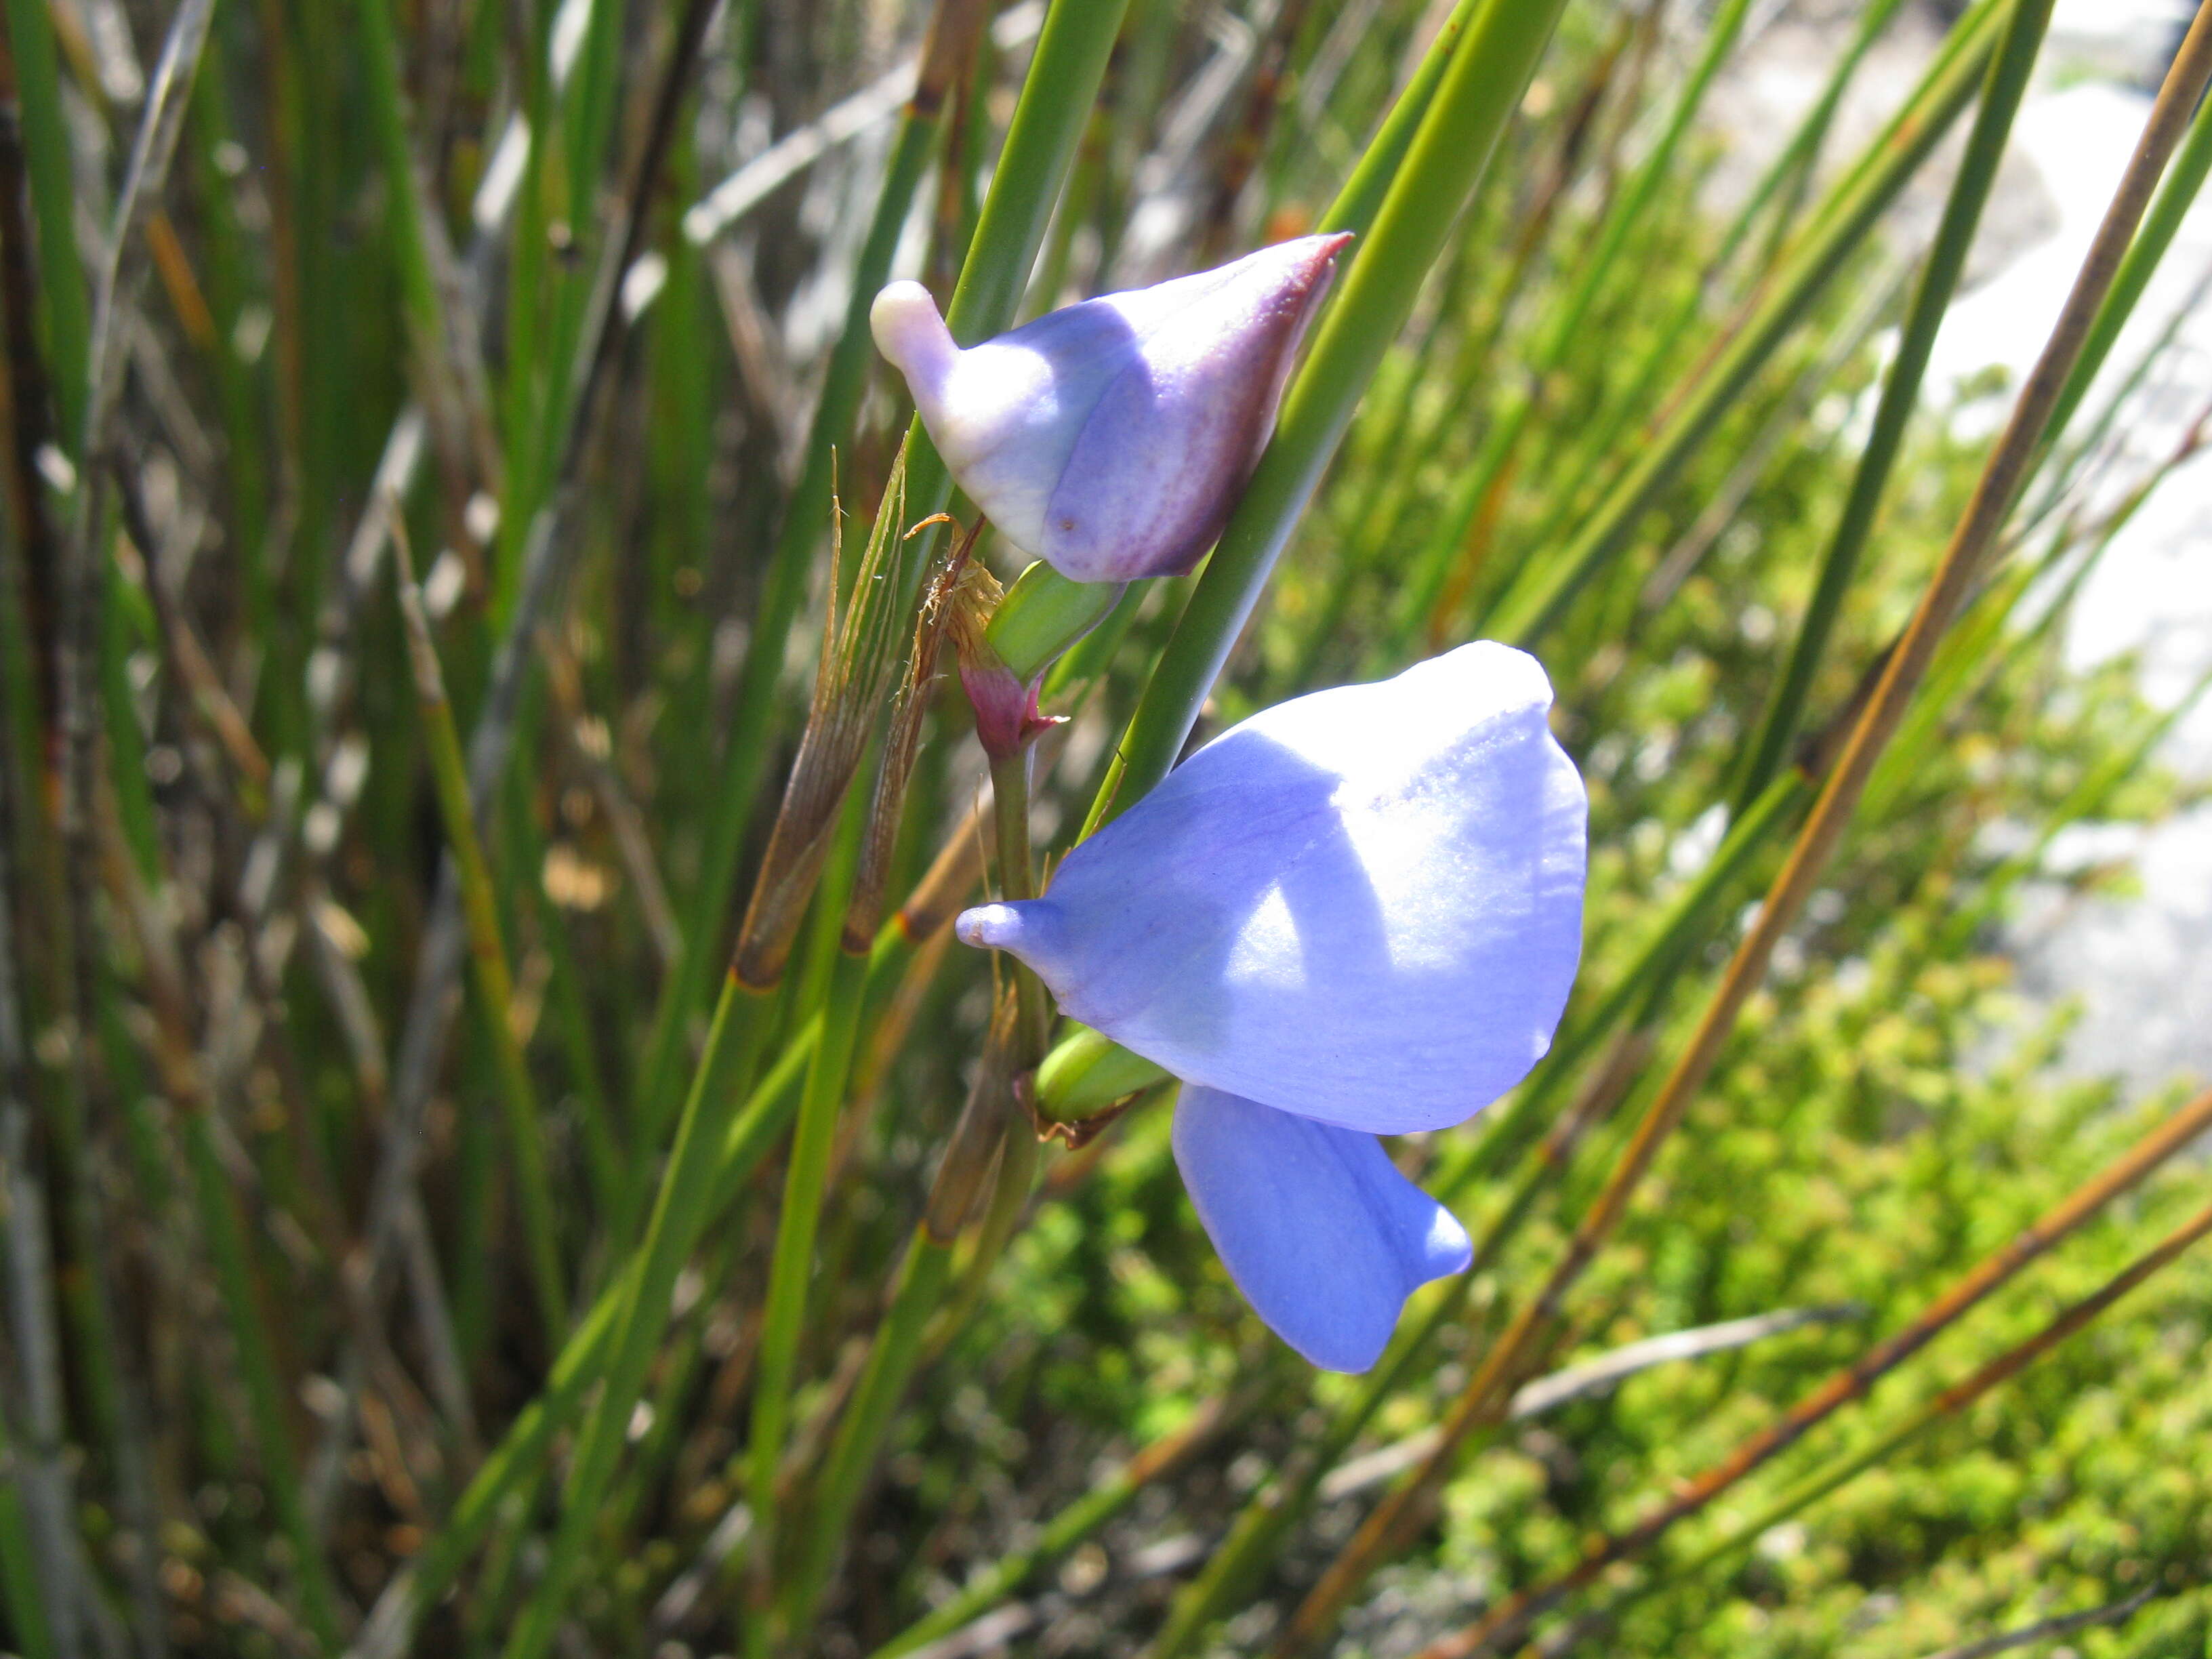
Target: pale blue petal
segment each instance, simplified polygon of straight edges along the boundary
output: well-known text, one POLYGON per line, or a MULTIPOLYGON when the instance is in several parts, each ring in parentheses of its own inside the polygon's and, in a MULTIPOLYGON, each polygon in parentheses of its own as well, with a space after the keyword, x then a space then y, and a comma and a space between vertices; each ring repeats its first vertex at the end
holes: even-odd
POLYGON ((1468 1234, 1451 1213, 1401 1176, 1373 1135, 1334 1127, 1197 1085, 1185 1085, 1176 1109, 1172 1135, 1175 1154, 1194 1206, 1229 1273, 1261 1319, 1301 1355, 1324 1369, 1358 1373, 1372 1366, 1395 1330, 1406 1297, 1423 1282, 1463 1270, 1472 1256, 1468 1234))
POLYGON ((911 281, 890 284, 873 301, 871 325, 881 350, 904 374, 923 421, 952 475, 1010 542, 1079 581, 1120 581, 1187 569, 1213 540, 1264 444, 1299 337, 1328 286, 1342 234, 1278 244, 1218 269, 1065 307, 963 351, 956 346, 927 290, 911 281))
POLYGON ((1316 693, 1268 709, 1208 744, 1137 805, 1068 854, 1040 901, 971 909, 957 923, 968 943, 1011 950, 1040 973, 1066 1012, 1180 1077, 1322 1121, 1387 1134, 1460 1122, 1517 1082, 1547 1048, 1578 963, 1587 805, 1578 774, 1548 732, 1549 685, 1534 658, 1487 641, 1463 647, 1385 682, 1316 693))

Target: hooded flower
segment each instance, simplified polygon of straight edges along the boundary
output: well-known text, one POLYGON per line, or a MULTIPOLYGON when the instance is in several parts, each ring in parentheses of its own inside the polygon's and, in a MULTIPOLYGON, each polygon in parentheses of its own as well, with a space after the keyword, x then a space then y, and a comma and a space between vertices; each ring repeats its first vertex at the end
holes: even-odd
POLYGON ((1216 270, 1071 306, 966 350, 957 348, 925 288, 913 282, 892 283, 875 299, 870 320, 880 350, 905 375, 925 425, 954 477, 1012 543, 1077 582, 1121 581, 1188 570, 1218 536, 1266 443, 1298 340, 1326 289, 1346 234, 1311 236, 1268 247, 1216 270))
POLYGON ((1515 1085, 1547 1048, 1578 963, 1587 809, 1581 779, 1548 732, 1549 684, 1532 657, 1492 642, 1464 646, 1388 681, 1311 694, 1257 714, 1206 744, 1140 802, 1069 854, 1039 900, 970 908, 957 923, 963 941, 1011 951, 1039 974, 1066 1013, 1183 1079, 1172 1140, 1196 1209, 1231 1273, 1263 1319, 1304 1356, 1329 1370, 1364 1370, 1379 1356, 1413 1288, 1467 1265, 1469 1242, 1455 1219, 1398 1174, 1375 1137, 1457 1124, 1515 1085))

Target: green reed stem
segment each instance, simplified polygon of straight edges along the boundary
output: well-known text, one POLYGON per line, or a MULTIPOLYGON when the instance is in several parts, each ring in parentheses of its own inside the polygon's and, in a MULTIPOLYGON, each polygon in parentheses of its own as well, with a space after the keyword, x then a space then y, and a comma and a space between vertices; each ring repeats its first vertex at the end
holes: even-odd
MULTIPOLYGON (((0 1480, 0 1602, 24 1659, 55 1659, 57 1650, 46 1609, 46 1588, 41 1584, 39 1552, 33 1544, 24 1498, 26 1484, 20 1475, 20 1456, 9 1438, 5 1413, 0 1413, 0 1468, 7 1477, 0 1480)), ((69 1594, 63 1586, 53 1585, 58 1596, 69 1594)))
POLYGON ((879 1447, 921 1356, 923 1334, 951 1281, 956 1238, 937 1239, 920 1223, 911 1235, 884 1312, 875 1333, 860 1381, 842 1416, 816 1484, 815 1496, 788 1581, 783 1630, 793 1642, 803 1638, 879 1447))
POLYGON ((1591 575, 1629 544, 1640 520, 1802 319, 1965 108, 1978 86, 1998 8, 1972 16, 1954 31, 1969 39, 1913 100, 1919 118, 1894 126, 1869 155, 1869 164, 1846 179, 1773 277, 1769 292, 1662 428, 1641 447, 1638 461, 1614 483, 1567 546, 1554 557, 1525 568, 1479 626, 1498 637, 1527 646, 1550 632, 1591 575))
POLYGON ((1542 400, 1543 390, 1567 356, 1581 343, 1583 329, 1632 232, 1644 222, 1675 168, 1676 158, 1717 74, 1733 49, 1749 11, 1748 0, 1725 0, 1708 27, 1703 52, 1674 103, 1666 126, 1601 224, 1595 247, 1575 259, 1578 276, 1552 311, 1530 352, 1525 371, 1526 390, 1487 424, 1482 450, 1462 472, 1419 577, 1401 589, 1401 627, 1415 626, 1433 610, 1479 512, 1542 400))
POLYGON ((668 1314, 676 1279, 712 1211, 717 1148, 729 1133, 734 1098, 708 1098, 714 1059, 736 1027, 753 1027, 765 1017, 767 998, 745 991, 732 973, 727 976, 708 1031, 705 1056, 697 1068, 634 1273, 617 1297, 614 1335, 583 1380, 600 1380, 603 1389, 577 1445, 564 1491, 561 1523, 544 1577, 514 1629, 504 1650, 507 1659, 541 1659, 550 1645, 614 1467, 668 1314))
POLYGON ((2212 100, 2199 107, 2185 142, 2175 157, 2138 234, 2132 241, 2054 412, 2046 445, 2061 436, 2117 341, 2212 168, 2212 100))
POLYGON ((235 1194, 204 1108, 189 1112, 182 1127, 201 1221, 234 1341, 271 1510, 292 1551, 306 1625, 325 1650, 336 1650, 340 1640, 340 1597, 303 1499, 283 1382, 267 1337, 267 1323, 258 1300, 235 1194))
POLYGON ((446 329, 440 289, 425 238, 424 208, 410 143, 399 44, 388 0, 356 0, 372 123, 388 199, 386 222, 397 268, 404 312, 426 374, 437 375, 445 360, 446 329))
MULTIPOLYGON (((576 1322, 538 1397, 520 1413, 470 1483, 445 1523, 381 1600, 359 1649, 364 1656, 393 1655, 404 1650, 421 1617, 453 1583, 514 1493, 542 1473, 555 1436, 569 1420, 589 1388, 605 1369, 623 1310, 632 1297, 645 1259, 641 1247, 576 1322)), ((708 1211, 718 1213, 732 1204, 788 1122, 820 1031, 819 1018, 801 1028, 719 1138, 708 1211)), ((880 939, 876 956, 878 974, 886 979, 903 957, 904 940, 893 924, 880 939)))
MULTIPOLYGON (((784 1185, 752 1388, 747 1491, 752 1513, 753 1596, 748 1612, 748 1643, 757 1651, 767 1650, 779 1541, 778 1475, 792 1415, 791 1399, 815 1262, 815 1246, 841 1108, 844 1103, 860 1019, 868 958, 838 949, 832 933, 823 942, 836 954, 822 1007, 822 1034, 810 1064, 799 1105, 784 1185)), ((825 887, 823 896, 832 927, 842 927, 845 896, 825 887)))
POLYGON ((1900 331, 1899 345, 1816 585, 1784 668, 1744 759, 1733 793, 1732 812, 1747 811, 1781 767, 1798 730, 1810 691, 1887 488, 1942 323, 1959 283, 2042 41, 2047 4, 2041 18, 2026 3, 1989 65, 1980 108, 1900 331))
MULTIPOLYGON (((1448 57, 1399 167, 1392 170, 1371 228, 1354 252, 1340 291, 1320 322, 1312 351, 1287 397, 1277 430, 1162 653, 1091 812, 1086 830, 1145 795, 1172 767, 1206 698, 1392 339, 1404 325, 1425 278, 1477 185, 1550 38, 1565 0, 1485 0, 1456 43, 1443 40, 1431 52, 1448 57)), ((1322 223, 1338 228, 1378 188, 1382 162, 1378 153, 1375 167, 1358 170, 1322 223)), ((1403 129, 1395 112, 1384 137, 1403 129)))
POLYGON ((469 939, 471 968, 498 1084, 498 1096, 507 1133, 532 1278, 549 1346, 557 1345, 568 1324, 568 1302, 550 1176, 544 1151, 543 1112, 512 1018, 513 976, 489 867, 471 809, 466 763, 396 505, 393 535, 394 571, 426 747, 448 842, 453 850, 469 939))
POLYGON ((70 131, 60 90, 58 51, 46 0, 6 0, 8 31, 29 175, 31 203, 37 226, 39 285, 44 309, 52 391, 59 416, 57 442, 74 458, 81 445, 88 400, 88 370, 91 324, 89 293, 76 239, 76 203, 70 131))

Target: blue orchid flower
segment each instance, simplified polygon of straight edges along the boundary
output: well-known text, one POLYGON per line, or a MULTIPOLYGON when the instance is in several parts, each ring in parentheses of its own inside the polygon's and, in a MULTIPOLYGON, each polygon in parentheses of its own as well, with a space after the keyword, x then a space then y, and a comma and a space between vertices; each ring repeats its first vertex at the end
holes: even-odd
POLYGON ((1578 965, 1588 806, 1579 775, 1549 732, 1550 684, 1533 657, 1496 643, 1478 641, 1381 682, 1312 693, 1264 711, 1213 739, 1139 802, 1066 856, 1042 898, 969 908, 956 923, 962 940, 1012 952, 1038 974, 1066 1012, 1182 1079, 1172 1146, 1197 1212, 1228 1270, 1262 1320, 1317 1366, 1359 1372, 1378 1358, 1413 1289, 1467 1267, 1471 1245, 1456 1218, 1400 1175, 1376 1138, 1460 1123, 1517 1083, 1547 1048, 1578 965))
POLYGON ((957 347, 926 289, 913 281, 890 283, 873 301, 870 323, 880 350, 905 376, 923 422, 954 477, 1012 544, 1077 582, 1120 581, 1187 571, 1215 540, 1264 448, 1300 337, 1324 295, 1347 234, 1310 236, 1268 247, 1215 270, 1066 307, 964 351, 957 347))

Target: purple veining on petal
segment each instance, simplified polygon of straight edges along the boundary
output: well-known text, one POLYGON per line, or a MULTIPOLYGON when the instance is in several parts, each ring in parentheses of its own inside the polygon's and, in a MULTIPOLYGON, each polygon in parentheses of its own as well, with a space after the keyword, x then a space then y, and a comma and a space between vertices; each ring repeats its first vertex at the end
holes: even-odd
POLYGON ((1043 900, 963 916, 961 938, 1011 951, 1039 972, 1065 1012, 1184 1079, 1326 1123, 1387 1134, 1460 1122, 1517 1082, 1549 1045, 1579 959, 1587 805, 1578 774, 1548 732, 1549 684, 1532 657, 1486 641, 1462 647, 1384 682, 1316 693, 1273 708, 1223 734, 1061 863, 1043 900))
POLYGON ((1231 1095, 1187 1084, 1176 1107, 1172 1136, 1175 1156, 1199 1215, 1232 1279, 1265 1322, 1309 1361, 1328 1370, 1364 1372, 1381 1356, 1409 1294, 1425 1281, 1464 1270, 1472 1256, 1468 1236, 1450 1212, 1401 1176, 1373 1135, 1312 1121, 1231 1095))
POLYGON ((880 349, 905 375, 924 422, 952 475, 1012 542, 1079 581, 1123 580, 1188 569, 1215 538, 1263 448, 1300 337, 1326 291, 1345 234, 1278 244, 1214 270, 1070 306, 967 350, 957 349, 926 291, 912 282, 890 284, 875 301, 871 322, 880 349))

